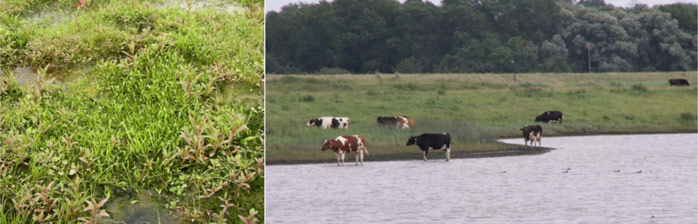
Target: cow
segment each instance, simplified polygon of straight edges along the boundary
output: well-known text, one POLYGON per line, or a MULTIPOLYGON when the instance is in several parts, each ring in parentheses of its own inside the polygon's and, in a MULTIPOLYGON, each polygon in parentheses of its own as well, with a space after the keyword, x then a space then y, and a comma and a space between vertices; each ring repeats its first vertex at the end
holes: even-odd
POLYGON ((396 125, 397 123, 397 117, 396 117, 378 116, 377 119, 377 123, 383 125, 396 125))
POLYGON ((563 119, 563 115, 562 112, 558 111, 547 111, 542 114, 538 116, 535 118, 535 122, 544 122, 548 123, 553 122, 557 122, 562 123, 563 119))
POLYGON ((669 79, 669 82, 670 86, 690 86, 690 83, 685 79, 669 79))
POLYGON ((541 126, 539 125, 527 125, 520 129, 523 133, 523 136, 525 141, 525 145, 528 146, 528 142, 530 141, 532 146, 535 146, 535 142, 539 142, 538 143, 539 148, 541 145, 542 134, 543 130, 541 126))
POLYGON ((337 166, 344 165, 345 153, 353 153, 356 159, 356 165, 359 166, 359 160, 362 166, 363 164, 364 153, 369 156, 369 152, 365 146, 366 142, 364 138, 358 135, 354 135, 350 136, 340 136, 332 140, 325 139, 322 146, 321 150, 324 151, 330 149, 337 155, 337 166))
POLYGON ((315 126, 320 127, 324 129, 332 128, 339 129, 348 129, 349 127, 349 121, 350 119, 346 117, 321 117, 319 118, 314 118, 309 120, 306 124, 308 126, 315 126))
POLYGON ((427 159, 428 151, 430 149, 434 150, 443 149, 447 150, 446 151, 446 161, 448 162, 450 159, 451 146, 450 148, 451 137, 449 133, 440 133, 438 134, 426 133, 419 136, 410 136, 406 145, 408 146, 416 144, 423 152, 423 158, 426 163, 427 159))
POLYGON ((400 130, 406 129, 413 128, 415 127, 415 123, 414 120, 406 116, 398 116, 397 118, 396 116, 397 124, 397 129, 400 130))
POLYGON ((404 116, 387 117, 383 116, 379 116, 377 119, 377 123, 383 125, 396 125, 397 129, 400 130, 406 129, 413 128, 415 127, 415 123, 414 120, 408 117, 403 115, 404 116))

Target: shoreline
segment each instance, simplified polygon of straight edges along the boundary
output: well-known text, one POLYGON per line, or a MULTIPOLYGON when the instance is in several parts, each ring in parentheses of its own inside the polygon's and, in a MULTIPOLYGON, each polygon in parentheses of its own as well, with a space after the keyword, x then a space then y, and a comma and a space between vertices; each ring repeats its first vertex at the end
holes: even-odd
MULTIPOLYGON (((504 143, 499 140, 518 137, 501 137, 497 138, 496 145, 500 146, 500 150, 480 151, 454 151, 450 154, 452 159, 476 158, 491 158, 513 156, 518 156, 541 155, 557 149, 558 148, 544 147, 537 148, 515 144, 504 143)), ((363 162, 374 162, 417 160, 422 160, 422 154, 416 152, 410 152, 386 154, 369 155, 370 159, 363 162)), ((698 133, 694 131, 679 131, 677 132, 622 132, 600 133, 567 134, 561 135, 552 135, 546 137, 565 137, 586 136, 609 135, 641 135, 664 134, 687 134, 698 133)), ((272 166, 281 165, 298 165, 311 164, 336 163, 336 160, 314 159, 301 159, 289 161, 279 160, 266 161, 266 165, 272 166)), ((438 151, 432 153, 433 157, 429 159, 442 160, 445 158, 444 153, 438 151)), ((353 156, 348 156, 344 163, 353 163, 353 156)))
MULTIPOLYGON (((543 147, 537 148, 522 146, 517 149, 498 150, 488 151, 464 152, 458 151, 451 152, 451 159, 477 158, 494 157, 516 156, 537 155, 546 153, 556 149, 555 148, 543 147)), ((371 160, 364 160, 364 162, 377 162, 394 161, 417 160, 422 160, 422 154, 417 152, 404 152, 406 153, 388 154, 383 154, 372 156, 370 156, 371 160)), ((308 159, 306 160, 297 160, 290 162, 268 161, 265 165, 298 165, 311 164, 336 163, 336 160, 327 161, 329 160, 308 159)), ((432 152, 432 156, 428 160, 441 160, 445 159, 445 154, 442 152, 432 152)), ((345 160, 345 164, 354 163, 353 155, 349 155, 345 160)), ((510 147, 519 145, 502 143, 500 144, 510 147)))
MULTIPOLYGON (((555 134, 545 135, 542 137, 566 137, 585 136, 608 135, 633 135, 656 134, 679 134, 698 133, 698 126, 693 130, 687 130, 665 131, 650 131, 646 132, 638 131, 611 131, 607 132, 603 131, 595 132, 583 133, 577 132, 573 132, 561 134, 555 134)), ((497 139, 501 139, 510 138, 521 138, 521 136, 509 136, 506 135, 502 136, 498 136, 497 139)))

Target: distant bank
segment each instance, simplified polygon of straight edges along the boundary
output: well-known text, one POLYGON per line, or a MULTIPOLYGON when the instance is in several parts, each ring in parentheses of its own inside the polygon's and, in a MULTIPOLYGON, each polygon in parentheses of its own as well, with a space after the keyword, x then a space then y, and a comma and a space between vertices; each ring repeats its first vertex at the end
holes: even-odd
MULTIPOLYGON (((362 75, 268 75, 267 80, 267 125, 266 158, 268 164, 291 163, 333 162, 334 154, 320 151, 321 141, 345 134, 358 134, 365 137, 371 154, 366 161, 384 160, 421 159, 421 153, 417 148, 405 146, 408 136, 431 132, 450 132, 454 139, 453 158, 488 155, 506 155, 542 153, 549 149, 536 150, 516 145, 509 145, 497 142, 499 138, 521 137, 520 128, 527 124, 533 124, 534 117, 547 110, 560 110, 566 118, 562 124, 537 123, 543 126, 543 147, 548 136, 615 134, 666 133, 689 133, 697 131, 696 121, 697 105, 696 72, 668 72, 664 73, 591 73, 475 74, 433 74, 411 75, 380 74, 362 75), (304 126, 309 118, 321 116, 349 116, 352 122, 349 130, 325 130, 304 126), (407 115, 415 120, 417 128, 400 131, 393 127, 378 126, 376 116, 407 115), (669 87, 668 79, 685 78, 692 84, 688 87, 669 87)), ((443 151, 430 153, 430 158, 443 159, 443 151)))

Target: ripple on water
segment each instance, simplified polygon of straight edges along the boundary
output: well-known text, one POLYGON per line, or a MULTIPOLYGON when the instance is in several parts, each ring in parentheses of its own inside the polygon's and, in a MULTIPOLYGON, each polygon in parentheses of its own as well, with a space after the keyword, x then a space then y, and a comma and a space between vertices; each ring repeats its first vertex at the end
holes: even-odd
MULTIPOLYGON (((378 162, 365 162, 363 167, 337 167, 333 163, 302 165, 272 165, 267 167, 266 190, 266 220, 270 223, 512 223, 648 223, 696 223, 698 213, 697 196, 697 134, 632 135, 561 137, 544 138, 543 145, 558 149, 542 155, 460 159, 455 159, 448 163, 442 161, 400 161, 378 162)), ((521 139, 504 139, 509 143, 520 143, 521 139)))

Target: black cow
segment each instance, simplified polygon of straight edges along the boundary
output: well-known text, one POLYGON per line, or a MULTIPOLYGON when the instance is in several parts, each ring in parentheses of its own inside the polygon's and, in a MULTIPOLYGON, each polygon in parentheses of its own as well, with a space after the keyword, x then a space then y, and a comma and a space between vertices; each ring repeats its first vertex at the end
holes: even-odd
POLYGON ((423 156, 425 163, 427 160, 427 156, 429 148, 435 150, 442 149, 446 149, 446 161, 450 161, 450 155, 451 149, 450 145, 451 137, 449 133, 445 133, 435 134, 426 133, 419 136, 410 136, 406 145, 408 146, 416 144, 423 152, 423 156))
POLYGON ((670 86, 690 86, 690 83, 685 79, 670 79, 669 82, 670 86))
POLYGON ((535 118, 535 122, 544 122, 548 123, 553 122, 557 122, 562 123, 563 119, 563 115, 562 112, 558 111, 547 111, 542 114, 538 116, 535 118))
POLYGON ((396 125, 397 123, 397 117, 388 117, 381 116, 377 117, 377 123, 383 125, 396 125))
POLYGON ((541 144, 542 134, 543 130, 541 126, 539 125, 527 125, 519 130, 523 131, 523 136, 525 141, 525 145, 528 146, 528 142, 530 141, 533 147, 534 145, 535 147, 535 142, 538 142, 540 148, 541 144))

